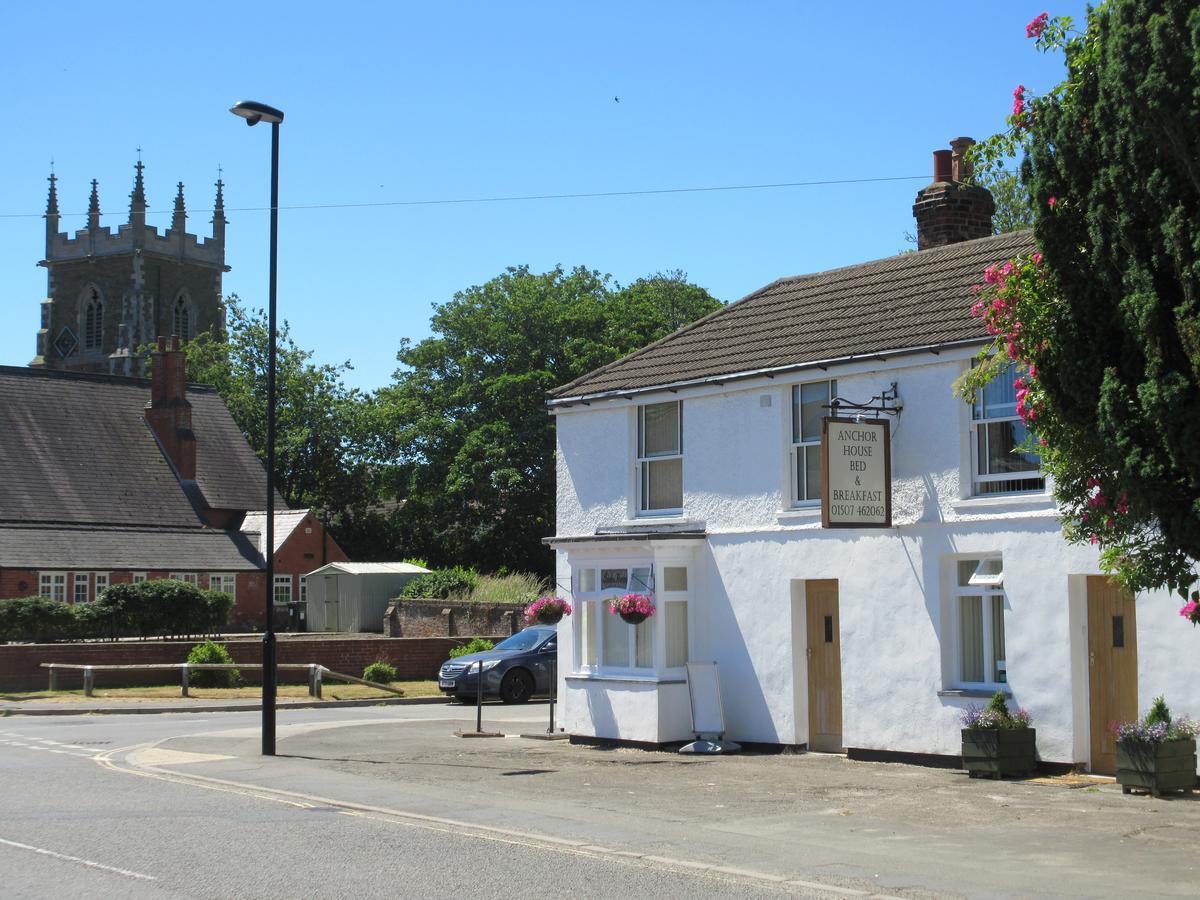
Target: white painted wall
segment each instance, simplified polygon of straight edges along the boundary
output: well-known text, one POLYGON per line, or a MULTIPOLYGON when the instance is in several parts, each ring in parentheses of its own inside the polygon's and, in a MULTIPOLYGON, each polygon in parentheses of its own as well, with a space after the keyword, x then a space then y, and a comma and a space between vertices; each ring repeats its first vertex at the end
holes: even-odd
MULTIPOLYGON (((684 401, 684 514, 676 520, 704 527, 709 537, 692 564, 704 587, 693 592, 692 657, 719 661, 730 739, 792 744, 808 740, 803 583, 807 578, 839 580, 845 746, 956 755, 959 748, 959 714, 966 705, 986 699, 939 696, 957 662, 948 628, 954 557, 1003 554, 1006 598, 1005 630, 1009 684, 1015 703, 1032 711, 1042 758, 1063 763, 1088 760, 1086 620, 1082 577, 1100 572, 1095 549, 1064 542, 1048 497, 969 499, 969 409, 952 393, 951 384, 967 365, 969 353, 960 352, 850 365, 801 377, 768 379, 640 397, 637 402, 684 401), (817 511, 789 509, 790 384, 836 376, 840 396, 863 401, 897 381, 904 411, 892 427, 893 529, 822 529, 817 511)), ((558 536, 590 536, 600 527, 639 524, 634 512, 633 400, 612 400, 558 410, 558 536)), ((1160 593, 1138 598, 1139 692, 1143 712, 1154 695, 1165 692, 1173 711, 1200 717, 1200 634, 1178 618, 1178 600, 1160 593)), ((612 688, 605 699, 567 684, 564 720, 575 734, 597 734, 601 715, 610 736, 641 740, 659 730, 658 693, 651 689, 612 688)), ((588 544, 559 544, 558 584, 570 585, 571 559, 596 550, 588 544)), ((574 649, 568 639, 560 644, 562 672, 572 672, 574 649)))

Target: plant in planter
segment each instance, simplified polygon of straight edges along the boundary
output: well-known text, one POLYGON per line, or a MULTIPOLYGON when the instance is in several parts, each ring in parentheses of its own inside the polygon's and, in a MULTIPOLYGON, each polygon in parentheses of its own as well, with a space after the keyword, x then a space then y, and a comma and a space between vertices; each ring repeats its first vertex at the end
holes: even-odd
POLYGON ((985 774, 993 778, 1032 774, 1036 767, 1036 729, 1031 727, 1031 716, 1024 710, 1008 711, 1006 694, 997 690, 986 707, 970 706, 962 714, 962 752, 963 764, 972 778, 985 774))
POLYGON ((1154 797, 1159 797, 1164 790, 1189 790, 1197 786, 1197 761, 1196 738, 1200 726, 1185 716, 1173 719, 1163 697, 1155 698, 1151 709, 1143 720, 1115 725, 1116 738, 1117 781, 1121 784, 1123 793, 1128 794, 1134 787, 1145 789, 1154 797))
POLYGON ((626 623, 634 625, 639 624, 655 613, 655 604, 653 598, 645 594, 629 593, 609 601, 609 612, 620 616, 626 623))
POLYGON ((573 610, 569 602, 562 598, 552 595, 544 595, 529 604, 524 611, 524 617, 527 623, 531 625, 535 623, 549 625, 558 623, 564 615, 571 615, 573 610))

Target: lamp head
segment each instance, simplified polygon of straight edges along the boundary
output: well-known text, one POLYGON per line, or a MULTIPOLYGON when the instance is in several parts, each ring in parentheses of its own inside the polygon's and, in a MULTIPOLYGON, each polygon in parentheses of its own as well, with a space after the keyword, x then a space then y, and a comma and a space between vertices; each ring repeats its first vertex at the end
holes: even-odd
POLYGON ((234 114, 245 119, 249 127, 263 121, 273 124, 280 124, 283 120, 285 115, 282 111, 268 105, 252 101, 240 101, 229 109, 234 114))

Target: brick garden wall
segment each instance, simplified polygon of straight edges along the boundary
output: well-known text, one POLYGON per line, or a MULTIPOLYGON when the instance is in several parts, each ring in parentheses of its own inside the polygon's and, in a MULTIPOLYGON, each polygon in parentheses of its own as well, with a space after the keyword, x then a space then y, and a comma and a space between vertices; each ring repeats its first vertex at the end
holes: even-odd
MULTIPOLYGON (((329 638, 321 636, 279 635, 277 660, 281 663, 318 663, 334 671, 358 677, 373 660, 384 659, 396 667, 400 680, 435 679, 438 667, 447 658, 451 649, 464 643, 464 638, 434 637, 386 638, 380 637, 329 638)), ((29 644, 0 645, 0 691, 43 691, 48 685, 48 671, 39 667, 42 662, 105 665, 184 663, 194 641, 122 641, 101 643, 29 644)), ((97 688, 177 683, 178 674, 170 671, 96 673, 97 688)), ((236 663, 257 663, 261 661, 261 640, 250 638, 224 641, 236 663)), ((60 688, 78 688, 82 683, 82 672, 63 672, 58 675, 60 688)), ((303 670, 280 671, 280 681, 303 682, 308 678, 303 670)), ((242 672, 243 680, 257 684, 260 675, 255 669, 242 672)), ((490 637, 499 641, 504 635, 490 637)))
POLYGON ((522 616, 525 605, 510 603, 455 602, 447 600, 404 599, 390 604, 385 614, 383 634, 387 637, 420 637, 486 635, 512 635, 524 627, 522 616))

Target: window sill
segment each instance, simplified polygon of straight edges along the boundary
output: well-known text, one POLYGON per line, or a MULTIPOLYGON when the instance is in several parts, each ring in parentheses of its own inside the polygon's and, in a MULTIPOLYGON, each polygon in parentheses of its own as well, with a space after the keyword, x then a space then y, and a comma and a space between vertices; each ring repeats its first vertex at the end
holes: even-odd
POLYGON ((625 520, 620 523, 622 527, 636 527, 650 525, 675 524, 694 525, 702 528, 706 523, 687 517, 685 513, 680 512, 675 514, 659 514, 640 516, 625 520))
POLYGON ((619 683, 648 684, 686 684, 686 678, 674 678, 665 676, 649 675, 585 673, 578 673, 565 676, 565 682, 596 682, 619 683))
POLYGON ((1006 686, 998 686, 995 688, 944 689, 937 692, 938 697, 949 698, 978 699, 990 699, 997 691, 1001 691, 1006 695, 1011 697, 1011 690, 1006 686))
POLYGON ((995 512, 1039 510, 1057 511, 1057 504, 1053 495, 1048 493, 1002 495, 966 498, 955 501, 951 504, 953 510, 960 513, 983 512, 995 512))
POLYGON ((802 522, 816 520, 821 518, 822 509, 820 505, 809 507, 792 507, 779 510, 777 515, 778 520, 783 523, 791 521, 798 521, 802 522))

